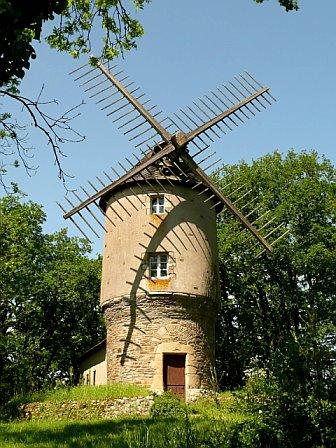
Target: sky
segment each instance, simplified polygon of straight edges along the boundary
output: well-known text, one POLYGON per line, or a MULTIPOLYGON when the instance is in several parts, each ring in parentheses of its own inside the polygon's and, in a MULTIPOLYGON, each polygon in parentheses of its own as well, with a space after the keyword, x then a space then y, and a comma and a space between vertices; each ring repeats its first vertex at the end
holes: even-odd
MULTIPOLYGON (((168 116, 246 69, 264 85, 268 85, 278 102, 225 136, 213 146, 224 163, 236 163, 242 160, 251 161, 275 150, 285 153, 291 147, 298 151, 314 149, 336 163, 335 137, 336 99, 335 71, 336 67, 336 35, 335 30, 336 0, 302 0, 299 12, 287 12, 274 0, 265 1, 261 6, 250 0, 214 0, 206 2, 199 0, 153 0, 138 16, 145 29, 145 36, 138 41, 138 49, 126 54, 124 59, 116 62, 168 116)), ((42 42, 36 46, 38 56, 24 79, 21 89, 21 93, 34 98, 44 84, 44 97, 59 100, 58 111, 63 111, 85 100, 85 105, 80 108, 81 115, 73 122, 73 126, 86 137, 83 143, 65 145, 63 149, 67 156, 62 159, 63 169, 74 177, 68 179, 68 187, 89 186, 86 182, 134 152, 132 145, 97 105, 86 97, 68 73, 81 63, 66 54, 58 53, 42 42)), ((50 149, 37 133, 30 129, 30 143, 35 147, 33 163, 39 166, 36 175, 29 177, 21 167, 10 172, 11 177, 27 195, 28 199, 43 205, 47 218, 44 228, 46 232, 53 232, 68 226, 70 235, 79 236, 78 230, 62 218, 62 214, 56 204, 65 194, 64 187, 58 177, 50 149)), ((93 237, 93 254, 101 252, 102 241, 93 237)))

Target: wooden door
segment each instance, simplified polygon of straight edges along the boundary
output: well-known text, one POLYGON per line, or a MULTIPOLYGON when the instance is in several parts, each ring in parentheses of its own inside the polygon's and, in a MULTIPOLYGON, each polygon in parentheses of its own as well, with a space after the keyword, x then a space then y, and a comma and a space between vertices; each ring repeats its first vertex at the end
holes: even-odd
POLYGON ((175 395, 184 400, 185 398, 185 364, 186 354, 164 354, 163 363, 163 374, 164 390, 170 391, 175 395))

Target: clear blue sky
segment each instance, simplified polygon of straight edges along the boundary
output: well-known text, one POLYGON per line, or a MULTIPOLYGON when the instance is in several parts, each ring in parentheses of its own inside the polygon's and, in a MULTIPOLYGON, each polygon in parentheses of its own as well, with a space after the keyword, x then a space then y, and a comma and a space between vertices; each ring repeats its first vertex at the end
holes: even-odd
MULTIPOLYGON (((251 0, 214 0, 206 2, 199 0, 154 0, 140 15, 147 35, 139 41, 138 50, 127 54, 121 66, 168 115, 246 69, 252 73, 264 84, 269 85, 278 101, 275 105, 220 140, 214 147, 226 163, 234 163, 244 159, 248 161, 278 149, 285 153, 289 148, 301 149, 315 149, 335 162, 336 156, 335 142, 336 94, 335 70, 336 46, 335 20, 336 16, 336 0, 302 0, 299 12, 286 13, 275 0, 258 5, 251 0)), ((132 146, 93 102, 84 97, 81 91, 67 73, 78 65, 67 54, 59 54, 42 44, 39 49, 38 56, 22 85, 22 92, 33 97, 45 83, 45 96, 58 99, 62 110, 80 102, 83 97, 87 101, 74 125, 87 136, 84 143, 65 146, 67 157, 63 159, 63 168, 74 176, 69 186, 82 185, 118 160, 130 155, 133 150, 132 146)), ((12 172, 21 189, 28 194, 28 198, 43 205, 48 217, 44 230, 53 232, 67 225, 55 203, 64 196, 64 189, 57 176, 52 157, 43 140, 33 133, 32 142, 36 148, 35 162, 41 166, 35 177, 27 177, 22 168, 12 172)), ((78 235, 77 230, 69 223, 69 234, 78 235)), ((95 241, 94 252, 100 252, 101 241, 95 241)))

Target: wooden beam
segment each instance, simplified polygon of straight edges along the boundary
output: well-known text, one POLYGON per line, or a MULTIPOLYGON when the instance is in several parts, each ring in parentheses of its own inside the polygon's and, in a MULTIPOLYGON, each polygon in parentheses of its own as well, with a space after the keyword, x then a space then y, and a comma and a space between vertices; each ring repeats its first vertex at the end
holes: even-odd
POLYGON ((157 161, 158 161, 169 154, 175 151, 177 149, 171 144, 170 144, 151 157, 141 163, 130 170, 125 174, 107 186, 96 193, 68 212, 63 215, 64 219, 67 219, 100 198, 107 193, 111 191, 123 183, 127 181, 140 172, 146 168, 152 165, 157 161))
POLYGON ((264 247, 264 248, 270 252, 272 252, 273 248, 244 215, 240 211, 221 191, 211 180, 206 174, 194 161, 189 155, 183 153, 182 157, 184 161, 195 174, 201 179, 203 184, 211 189, 221 201, 236 217, 255 237, 264 247))
POLYGON ((128 101, 146 120, 168 144, 171 140, 171 134, 157 122, 157 121, 129 91, 123 86, 121 82, 116 79, 106 68, 103 64, 99 62, 97 66, 101 71, 115 86, 120 92, 128 101))
POLYGON ((246 98, 227 110, 208 121, 196 129, 186 134, 187 139, 187 143, 191 141, 199 135, 218 123, 222 121, 227 117, 236 112, 247 104, 248 104, 260 96, 269 91, 269 87, 264 87, 256 92, 256 93, 246 98))

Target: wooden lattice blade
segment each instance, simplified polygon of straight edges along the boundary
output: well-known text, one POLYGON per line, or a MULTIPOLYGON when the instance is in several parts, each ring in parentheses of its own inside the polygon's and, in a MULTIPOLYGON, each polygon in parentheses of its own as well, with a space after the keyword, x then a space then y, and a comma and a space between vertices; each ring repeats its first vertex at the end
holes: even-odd
POLYGON ((129 102, 145 119, 151 127, 157 131, 164 141, 169 142, 171 141, 171 136, 169 132, 163 127, 161 125, 139 101, 128 91, 126 87, 111 74, 103 64, 99 62, 98 67, 103 74, 110 80, 119 91, 129 102))
POLYGON ((223 112, 212 119, 209 120, 194 130, 186 134, 187 142, 189 143, 197 137, 204 133, 208 130, 232 115, 233 115, 242 108, 250 103, 257 98, 268 92, 270 88, 266 87, 259 90, 254 94, 246 98, 238 103, 234 106, 223 112))
MULTIPOLYGON (((188 182, 191 188, 200 185, 200 189, 205 188, 208 192, 206 202, 211 198, 211 203, 216 205, 221 204, 232 213, 235 217, 267 251, 272 252, 272 247, 253 224, 248 219, 236 206, 212 181, 196 163, 192 159, 185 150, 178 151, 173 145, 169 145, 160 149, 156 148, 149 157, 146 157, 125 174, 107 186, 98 191, 93 195, 80 203, 78 206, 74 207, 68 212, 64 214, 64 219, 71 218, 76 214, 88 225, 81 211, 87 209, 93 202, 96 206, 98 200, 105 197, 122 184, 135 181, 137 175, 143 173, 146 169, 155 167, 164 160, 170 160, 175 170, 179 170, 182 175, 182 182, 188 182)), ((169 179, 163 174, 163 179, 169 179)), ((137 208, 132 204, 135 209, 137 208)))
MULTIPOLYGON (((96 68, 92 68, 76 77, 90 97, 99 98, 96 104, 105 104, 102 110, 112 110, 106 115, 116 117, 113 121, 119 124, 118 128, 125 130, 124 134, 131 136, 130 140, 144 140, 134 146, 139 147, 144 144, 145 149, 150 149, 146 157, 138 161, 137 165, 128 170, 119 162, 125 173, 121 176, 113 169, 118 178, 106 185, 96 176, 103 188, 99 189, 89 183, 96 193, 92 195, 86 194, 87 198, 64 214, 64 218, 72 220, 75 213, 96 234, 82 212, 87 211, 97 221, 88 207, 95 205, 104 214, 101 200, 122 184, 136 182, 136 175, 143 176, 143 172, 150 167, 155 167, 169 158, 182 175, 186 183, 204 186, 207 196, 204 202, 214 199, 217 204, 223 204, 264 248, 263 250, 272 251, 272 246, 260 232, 236 206, 211 180, 204 171, 215 164, 203 169, 199 165, 208 160, 212 153, 196 163, 193 159, 205 151, 214 139, 254 115, 274 100, 267 87, 263 87, 248 73, 235 78, 235 84, 229 81, 229 87, 220 88, 194 103, 193 109, 181 110, 182 118, 176 113, 168 126, 161 125, 165 120, 157 121, 156 117, 158 113, 151 114, 153 107, 147 107, 148 101, 140 103, 141 96, 133 96, 139 88, 127 89, 134 83, 122 84, 129 77, 117 78, 122 71, 115 73, 100 62, 96 68), (188 142, 196 147, 196 153, 189 155, 188 142), (175 133, 170 133, 167 129, 176 125, 175 133), (109 92, 108 96, 101 98, 107 91, 109 92), (150 141, 154 146, 149 148, 150 141), (183 173, 186 168, 187 174, 183 173)), ((135 203, 130 205, 136 210, 135 203)), ((160 180, 154 180, 160 184, 160 180)))
POLYGON ((93 195, 68 212, 64 214, 64 218, 66 219, 79 212, 88 206, 92 203, 98 200, 103 196, 113 190, 120 185, 131 179, 136 175, 152 165, 156 162, 177 150, 173 145, 168 145, 160 151, 155 154, 151 157, 142 161, 142 162, 110 184, 103 188, 93 195))
POLYGON ((197 100, 193 102, 192 106, 187 106, 175 113, 169 118, 177 130, 184 134, 186 143, 193 143, 197 148, 201 147, 208 146, 217 139, 231 131, 240 124, 256 115, 272 103, 275 99, 270 92, 270 88, 262 86, 253 76, 246 72, 244 74, 236 76, 234 82, 228 81, 228 87, 224 85, 210 92, 197 100))
POLYGON ((201 180, 202 184, 208 187, 216 196, 230 211, 243 225, 262 245, 267 251, 272 252, 273 248, 235 205, 231 202, 229 198, 224 195, 221 191, 212 181, 200 167, 195 163, 191 157, 186 154, 185 153, 182 157, 184 161, 197 176, 201 180))
POLYGON ((163 112, 158 110, 156 105, 152 105, 150 99, 147 99, 145 93, 141 93, 140 87, 137 87, 122 70, 118 69, 116 65, 108 67, 99 61, 95 67, 91 67, 90 65, 82 66, 70 73, 71 75, 75 76, 75 80, 88 96, 101 108, 117 127, 141 152, 149 146, 153 146, 154 139, 158 139, 167 143, 171 141, 171 135, 167 129, 172 126, 167 117, 163 119, 158 116, 163 112))

